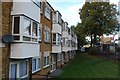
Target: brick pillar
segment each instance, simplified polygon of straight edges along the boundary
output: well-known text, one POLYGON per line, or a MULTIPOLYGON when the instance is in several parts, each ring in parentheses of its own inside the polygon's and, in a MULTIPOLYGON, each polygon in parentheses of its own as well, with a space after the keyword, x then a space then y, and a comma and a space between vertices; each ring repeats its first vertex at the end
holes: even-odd
POLYGON ((28 80, 32 80, 32 58, 29 58, 28 61, 28 80))

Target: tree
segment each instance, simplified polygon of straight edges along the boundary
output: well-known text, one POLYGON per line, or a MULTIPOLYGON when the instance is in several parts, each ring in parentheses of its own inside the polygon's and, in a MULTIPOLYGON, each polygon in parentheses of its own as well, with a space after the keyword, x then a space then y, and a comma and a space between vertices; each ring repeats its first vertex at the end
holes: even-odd
POLYGON ((117 24, 118 26, 117 15, 118 13, 116 9, 116 5, 112 4, 109 4, 109 2, 87 2, 83 5, 82 9, 79 10, 80 17, 82 26, 83 26, 84 30, 85 33, 86 31, 86 35, 90 35, 91 37, 91 45, 94 41, 94 45, 95 45, 97 41, 96 39, 97 39, 96 37, 101 35, 104 34, 109 34, 113 32, 114 31, 115 31, 117 24))
POLYGON ((87 40, 85 39, 86 35, 85 34, 84 29, 81 23, 79 23, 75 26, 71 26, 71 30, 74 31, 77 36, 78 40, 78 45, 82 46, 86 44, 87 44, 87 40))

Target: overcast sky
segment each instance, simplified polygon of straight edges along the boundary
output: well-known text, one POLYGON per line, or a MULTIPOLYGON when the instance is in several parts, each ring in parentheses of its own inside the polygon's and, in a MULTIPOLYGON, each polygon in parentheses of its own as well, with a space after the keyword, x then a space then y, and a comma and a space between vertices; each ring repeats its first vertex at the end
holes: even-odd
MULTIPOLYGON (((63 20, 68 22, 70 28, 71 25, 76 25, 79 21, 80 23, 80 20, 78 12, 79 8, 83 8, 82 7, 85 2, 85 0, 48 0, 48 1, 54 9, 60 11, 61 15, 62 13, 62 18, 63 20)), ((113 3, 118 4, 118 1, 120 1, 120 0, 114 0, 110 0, 110 3, 113 3)))

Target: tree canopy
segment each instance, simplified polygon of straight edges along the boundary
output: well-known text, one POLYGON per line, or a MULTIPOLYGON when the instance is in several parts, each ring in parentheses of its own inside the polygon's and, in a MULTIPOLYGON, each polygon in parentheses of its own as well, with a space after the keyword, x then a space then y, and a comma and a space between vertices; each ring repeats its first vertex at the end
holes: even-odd
POLYGON ((78 40, 78 45, 82 46, 88 43, 88 41, 87 43, 85 36, 86 38, 86 35, 84 31, 84 29, 81 23, 79 23, 75 26, 71 26, 71 30, 74 31, 77 36, 78 40))
POLYGON ((109 2, 87 2, 83 5, 82 9, 79 10, 80 17, 82 26, 83 26, 83 29, 86 35, 92 35, 90 36, 94 35, 94 39, 96 39, 97 34, 99 36, 103 34, 109 34, 116 30, 116 28, 118 25, 117 15, 118 13, 116 9, 117 6, 113 4, 109 4, 109 2))

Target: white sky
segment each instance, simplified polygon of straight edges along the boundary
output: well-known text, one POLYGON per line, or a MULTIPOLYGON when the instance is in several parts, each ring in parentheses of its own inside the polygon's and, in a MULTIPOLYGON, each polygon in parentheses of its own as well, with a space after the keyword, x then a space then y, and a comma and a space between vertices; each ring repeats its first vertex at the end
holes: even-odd
MULTIPOLYGON (((82 9, 82 7, 85 2, 85 0, 58 0, 54 1, 52 0, 48 0, 48 1, 51 5, 51 7, 52 5, 54 9, 60 11, 60 12, 62 15, 63 20, 68 22, 70 28, 71 25, 76 25, 79 21, 80 23, 80 18, 78 12, 81 7, 82 9)), ((118 1, 120 1, 120 0, 114 0, 110 0, 110 3, 118 4, 118 1)))

